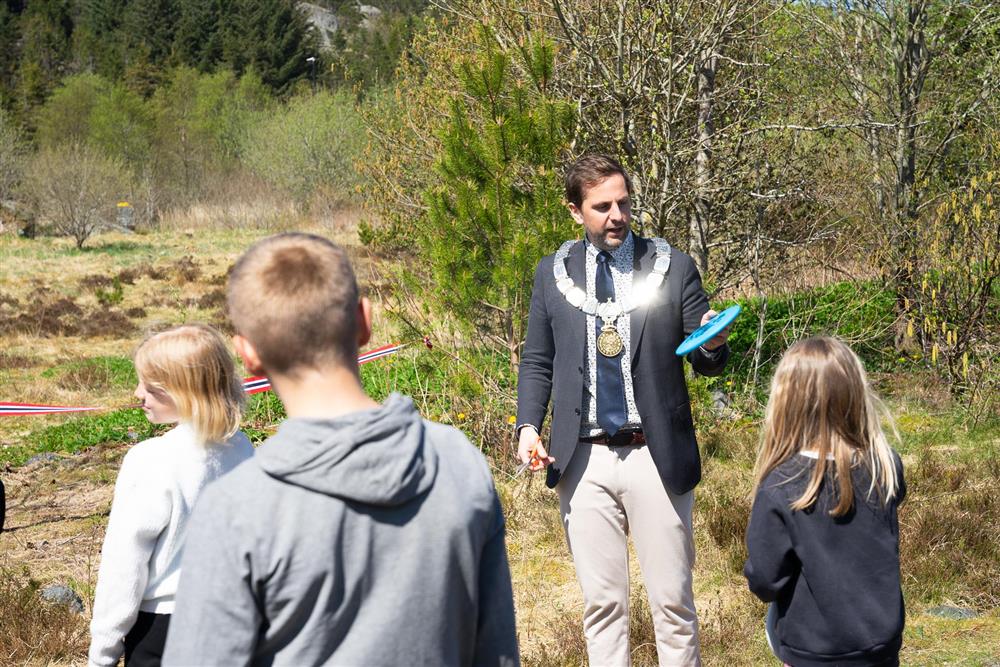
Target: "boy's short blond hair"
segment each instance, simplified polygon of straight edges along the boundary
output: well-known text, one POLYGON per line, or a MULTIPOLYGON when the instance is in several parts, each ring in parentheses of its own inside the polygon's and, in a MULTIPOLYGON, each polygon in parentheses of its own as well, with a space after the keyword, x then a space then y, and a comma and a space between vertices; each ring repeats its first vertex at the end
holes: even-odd
POLYGON ((356 362, 359 292, 355 276, 345 251, 331 241, 316 235, 301 233, 285 233, 266 238, 253 245, 237 262, 230 275, 227 298, 230 318, 237 332, 251 342, 267 372, 294 374, 297 369, 316 368, 329 363, 345 365, 356 362))

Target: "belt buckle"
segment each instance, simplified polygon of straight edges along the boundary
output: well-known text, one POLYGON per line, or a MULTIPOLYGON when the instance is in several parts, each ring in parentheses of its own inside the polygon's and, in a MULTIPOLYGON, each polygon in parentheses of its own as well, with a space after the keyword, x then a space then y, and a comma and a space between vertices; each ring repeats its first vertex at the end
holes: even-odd
POLYGON ((641 431, 628 431, 626 432, 616 433, 615 435, 608 438, 608 444, 612 446, 626 446, 643 442, 641 431))

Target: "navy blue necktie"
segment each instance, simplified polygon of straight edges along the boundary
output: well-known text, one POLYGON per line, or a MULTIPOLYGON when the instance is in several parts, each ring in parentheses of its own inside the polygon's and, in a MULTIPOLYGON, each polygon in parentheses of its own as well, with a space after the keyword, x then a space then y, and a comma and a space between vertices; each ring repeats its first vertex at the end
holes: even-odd
MULTIPOLYGON (((620 356, 608 357, 596 351, 597 361, 596 377, 597 385, 597 423, 609 436, 613 436, 627 420, 624 387, 620 356)), ((597 257, 595 294, 598 302, 603 303, 609 300, 615 301, 615 289, 610 267, 611 256, 607 251, 601 251, 597 257)), ((604 322, 600 317, 596 317, 596 335, 600 336, 604 322)), ((614 326, 614 321, 607 323, 614 326)))

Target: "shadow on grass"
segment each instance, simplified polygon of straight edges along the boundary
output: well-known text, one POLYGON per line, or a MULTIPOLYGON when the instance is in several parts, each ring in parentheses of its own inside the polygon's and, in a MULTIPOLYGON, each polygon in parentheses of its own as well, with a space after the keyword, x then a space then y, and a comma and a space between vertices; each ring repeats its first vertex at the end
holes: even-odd
POLYGON ((5 527, 3 533, 12 533, 21 530, 32 528, 46 524, 55 523, 66 521, 71 521, 89 519, 108 516, 109 511, 101 511, 82 515, 66 516, 60 515, 46 518, 33 523, 16 526, 5 527))

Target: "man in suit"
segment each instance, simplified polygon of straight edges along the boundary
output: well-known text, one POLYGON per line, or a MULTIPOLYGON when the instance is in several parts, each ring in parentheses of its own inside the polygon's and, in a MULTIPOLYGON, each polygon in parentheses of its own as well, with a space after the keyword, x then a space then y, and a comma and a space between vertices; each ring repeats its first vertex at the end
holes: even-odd
MULTIPOLYGON (((566 196, 571 216, 585 228, 585 240, 566 243, 556 254, 543 258, 537 267, 518 382, 518 457, 538 470, 547 465, 547 485, 556 489, 567 539, 585 601, 583 624, 591 667, 630 665, 628 634, 629 591, 627 537, 632 535, 653 614, 659 665, 700 665, 696 616, 692 588, 694 553, 692 530, 693 489, 700 479, 700 461, 682 362, 673 352, 685 337, 713 316, 692 259, 659 239, 644 239, 631 233, 631 182, 619 163, 606 155, 587 155, 571 166, 566 175, 566 196), (550 400, 552 404, 551 436, 547 450, 539 436, 550 400)), ((729 355, 726 330, 687 357, 697 373, 720 375, 729 355)))

